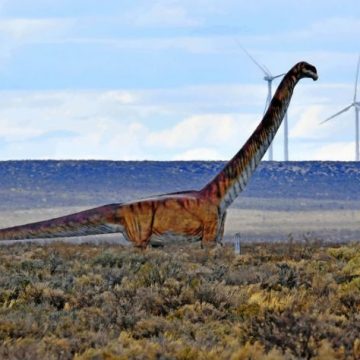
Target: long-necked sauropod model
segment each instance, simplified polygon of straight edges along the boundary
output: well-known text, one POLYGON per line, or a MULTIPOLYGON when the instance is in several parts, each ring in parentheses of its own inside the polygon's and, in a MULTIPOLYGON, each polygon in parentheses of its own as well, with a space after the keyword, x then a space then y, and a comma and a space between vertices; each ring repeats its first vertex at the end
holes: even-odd
POLYGON ((211 245, 221 241, 223 236, 226 213, 228 207, 245 187, 269 146, 279 128, 289 104, 295 86, 301 78, 311 78, 316 81, 318 77, 316 68, 305 62, 299 62, 284 76, 261 122, 245 144, 214 178, 199 191, 188 191, 165 194, 126 203, 115 203, 52 219, 0 230, 0 240, 9 240, 69 237, 120 232, 137 247, 145 248, 151 240, 156 241, 185 239, 193 241, 201 240, 203 245, 211 245))

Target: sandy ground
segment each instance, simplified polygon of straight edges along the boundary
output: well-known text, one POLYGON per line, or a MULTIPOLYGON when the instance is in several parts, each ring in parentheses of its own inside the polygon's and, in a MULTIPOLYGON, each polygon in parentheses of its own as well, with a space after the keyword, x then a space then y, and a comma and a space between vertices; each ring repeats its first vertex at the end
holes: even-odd
POLYGON ((320 239, 326 241, 360 241, 360 210, 319 210, 297 211, 277 211, 245 210, 233 209, 229 211, 225 231, 225 236, 233 236, 234 233, 240 233, 241 237, 246 240, 256 241, 271 240, 285 240, 291 237, 295 240, 316 239, 320 239))
MULTIPOLYGON (((319 239, 326 241, 360 241, 360 210, 317 210, 295 211, 256 210, 242 209, 229 209, 225 229, 225 240, 231 240, 235 233, 240 233, 242 241, 283 241, 292 238, 297 241, 308 239, 312 240, 319 239)), ((56 217, 86 209, 86 207, 69 207, 67 208, 35 209, 31 210, 17 210, 9 212, 0 212, 0 227, 2 228, 56 217)), ((123 241, 121 234, 117 235, 106 235, 76 238, 71 240, 77 242, 90 241, 123 241)))

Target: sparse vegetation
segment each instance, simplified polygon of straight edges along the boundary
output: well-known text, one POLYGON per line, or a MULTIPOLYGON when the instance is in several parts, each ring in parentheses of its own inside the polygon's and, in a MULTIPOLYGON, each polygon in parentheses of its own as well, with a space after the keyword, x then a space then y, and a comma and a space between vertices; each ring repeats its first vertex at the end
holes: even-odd
POLYGON ((242 256, 235 256, 232 248, 213 249, 209 252, 199 249, 199 244, 144 251, 112 245, 73 245, 60 243, 44 246, 33 244, 0 247, 0 359, 242 359, 360 359, 360 244, 328 246, 308 241, 304 244, 297 243, 242 245, 242 256))

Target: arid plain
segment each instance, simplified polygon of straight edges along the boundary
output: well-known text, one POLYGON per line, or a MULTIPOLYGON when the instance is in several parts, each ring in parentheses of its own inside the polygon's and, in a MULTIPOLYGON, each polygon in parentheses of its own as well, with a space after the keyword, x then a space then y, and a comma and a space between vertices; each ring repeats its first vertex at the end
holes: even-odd
MULTIPOLYGON (((0 246, 0 359, 75 359, 79 360, 108 359, 185 359, 189 360, 248 359, 360 359, 360 265, 360 165, 353 163, 314 163, 262 163, 246 189, 233 204, 228 213, 224 241, 230 241, 237 232, 241 237, 241 255, 236 255, 231 245, 204 251, 198 244, 179 244, 143 251, 127 246, 119 234, 55 240, 39 240, 26 245, 17 240, 10 246, 0 246)), ((5 227, 52 218, 105 204, 127 201, 166 192, 201 188, 223 166, 223 162, 190 162, 166 163, 144 162, 32 162, 0 162, 0 226, 5 227)))
MULTIPOLYGON (((344 242, 360 240, 360 165, 354 162, 262 162, 245 190, 233 204, 228 212, 225 231, 225 241, 230 241, 237 232, 244 242, 285 241, 291 239, 297 241, 312 239, 322 240, 326 242, 344 242)), ((123 162, 101 161, 16 161, 0 163, 0 227, 5 227, 43 220, 110 203, 124 202, 162 193, 201 188, 222 168, 225 162, 123 162)), ((120 234, 82 238, 81 241, 97 240, 124 241, 120 234)))

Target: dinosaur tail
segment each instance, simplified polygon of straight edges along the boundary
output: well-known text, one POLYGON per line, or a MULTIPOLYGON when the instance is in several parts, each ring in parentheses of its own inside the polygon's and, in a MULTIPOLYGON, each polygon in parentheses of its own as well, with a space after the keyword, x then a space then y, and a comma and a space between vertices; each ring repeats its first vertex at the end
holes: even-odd
POLYGON ((111 204, 72 214, 52 219, 23 225, 0 229, 0 240, 16 240, 29 239, 52 238, 80 236, 122 232, 121 217, 121 204, 111 204))

